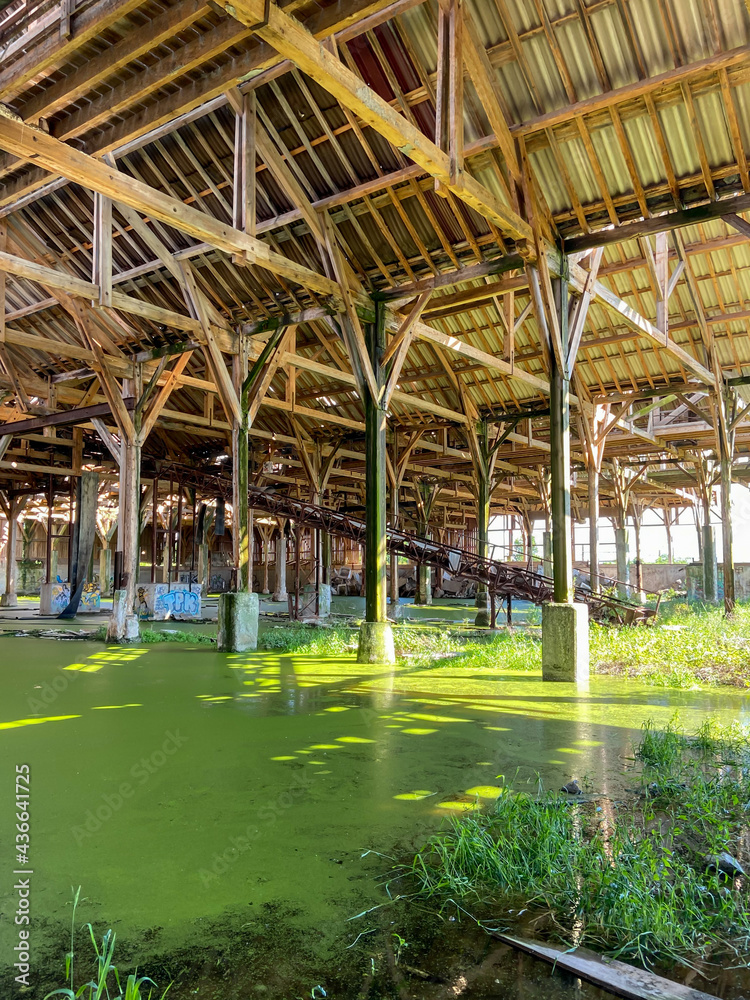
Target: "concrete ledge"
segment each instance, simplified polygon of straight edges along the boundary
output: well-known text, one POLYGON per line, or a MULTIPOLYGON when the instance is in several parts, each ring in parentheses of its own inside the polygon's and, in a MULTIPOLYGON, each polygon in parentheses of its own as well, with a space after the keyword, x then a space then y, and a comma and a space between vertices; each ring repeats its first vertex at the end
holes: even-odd
POLYGON ((389 622, 363 622, 360 627, 359 644, 357 662, 365 664, 395 664, 395 652, 392 628, 389 622))
POLYGON ((553 681, 579 683, 585 683, 589 677, 588 607, 584 604, 574 603, 555 604, 549 603, 542 606, 542 672, 544 681, 553 681))
POLYGON ((232 592, 219 595, 218 612, 218 624, 217 647, 219 651, 234 652, 253 651, 257 649, 259 613, 259 599, 257 593, 239 592, 232 592))

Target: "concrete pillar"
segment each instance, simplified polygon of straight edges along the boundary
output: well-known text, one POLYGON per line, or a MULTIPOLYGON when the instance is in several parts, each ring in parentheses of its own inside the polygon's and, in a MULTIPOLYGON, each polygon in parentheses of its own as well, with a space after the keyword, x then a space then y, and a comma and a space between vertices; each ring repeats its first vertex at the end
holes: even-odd
POLYGON ((629 549, 628 532, 626 527, 619 527, 615 529, 615 536, 617 572, 617 578, 619 582, 617 588, 619 596, 625 599, 629 596, 630 590, 626 585, 629 579, 629 569, 628 565, 629 549))
POLYGON ((549 603, 542 606, 542 673, 544 681, 554 681, 578 683, 585 683, 589 676, 588 606, 581 603, 549 603))
MULTIPOLYGON (((365 541, 366 619, 360 630, 358 663, 395 663, 395 654, 392 629, 387 619, 386 588, 386 562, 387 552, 386 527, 386 412, 382 405, 382 398, 376 398, 366 383, 364 403, 366 430, 365 446, 366 456, 366 526, 365 541)), ((385 373, 381 364, 381 359, 386 347, 384 302, 375 301, 375 323, 367 325, 366 332, 367 349, 378 387, 383 387, 385 373)))
POLYGON ((275 558, 275 590, 273 596, 273 600, 286 602, 288 597, 287 592, 286 580, 287 558, 287 539, 283 528, 276 539, 275 558))
POLYGON ((106 638, 111 642, 127 642, 137 640, 139 632, 138 618, 134 611, 136 591, 140 566, 140 482, 141 448, 138 437, 130 440, 123 435, 121 445, 118 522, 119 529, 118 541, 122 548, 122 588, 116 592, 106 638))
POLYGON ((704 600, 709 603, 716 603, 718 599, 718 571, 714 528, 709 525, 702 525, 703 579, 704 600))
POLYGON ((330 584, 320 583, 318 586, 318 616, 321 618, 326 618, 330 616, 331 612, 331 607, 332 593, 330 584))
POLYGON ((431 566, 424 564, 417 564, 417 584, 415 598, 415 604, 420 605, 432 605, 432 585, 431 566))
POLYGON ((259 598, 257 594, 246 591, 223 593, 219 596, 218 617, 217 650, 225 652, 245 652, 257 649, 259 613, 259 598))
MULTIPOLYGON (((561 370, 552 352, 550 388, 550 446, 551 480, 550 498, 552 523, 554 602, 543 606, 542 629, 542 680, 551 681, 585 682, 588 677, 589 660, 588 645, 588 607, 573 602, 570 442, 570 372, 561 370)), ((568 280, 564 276, 554 282, 555 302, 564 352, 568 350, 568 280)), ((532 283, 532 293, 541 298, 538 283, 532 283)))

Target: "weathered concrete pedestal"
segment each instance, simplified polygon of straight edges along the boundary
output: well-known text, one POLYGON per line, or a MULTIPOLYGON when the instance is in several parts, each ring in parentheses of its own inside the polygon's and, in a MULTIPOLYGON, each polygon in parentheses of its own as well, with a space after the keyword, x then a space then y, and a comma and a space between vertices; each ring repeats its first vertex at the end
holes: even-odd
POLYGON ((0 607, 9 608, 14 608, 18 607, 18 598, 16 592, 11 592, 9 593, 3 593, 0 597, 0 607))
POLYGON ((133 608, 127 609, 127 590, 114 590, 112 612, 108 623, 107 634, 107 641, 115 643, 126 643, 138 641, 140 636, 139 627, 139 619, 133 612, 133 608))
POLYGON ((431 567, 425 564, 419 564, 417 567, 417 584, 414 604, 423 605, 432 605, 432 590, 431 567))
POLYGON ((318 587, 318 616, 321 618, 326 618, 330 616, 331 612, 331 607, 332 593, 330 585, 321 583, 318 587))
POLYGON ((234 652, 254 651, 257 647, 259 614, 259 600, 257 594, 245 592, 232 592, 219 595, 217 647, 219 651, 234 652))
POLYGON ((400 602, 390 599, 388 606, 388 615, 391 620, 396 621, 402 620, 405 616, 404 609, 400 602))
POLYGON ((287 542, 285 534, 281 531, 276 541, 275 584, 273 600, 277 602, 286 602, 288 598, 286 580, 287 558, 287 542))
POLYGON ((360 627, 359 644, 357 662, 365 664, 395 664, 395 652, 392 628, 389 622, 363 622, 360 627))
POLYGON ((704 600, 708 603, 718 603, 718 568, 716 554, 716 546, 714 528, 709 525, 702 525, 703 569, 703 582, 704 600))
POLYGON ((491 618, 489 600, 489 595, 485 592, 477 595, 475 606, 479 609, 475 618, 475 625, 478 627, 489 627, 491 623, 491 618))
POLYGON ((588 681, 589 671, 588 607, 584 604, 576 603, 549 603, 542 606, 542 672, 544 681, 555 681, 581 683, 588 681))

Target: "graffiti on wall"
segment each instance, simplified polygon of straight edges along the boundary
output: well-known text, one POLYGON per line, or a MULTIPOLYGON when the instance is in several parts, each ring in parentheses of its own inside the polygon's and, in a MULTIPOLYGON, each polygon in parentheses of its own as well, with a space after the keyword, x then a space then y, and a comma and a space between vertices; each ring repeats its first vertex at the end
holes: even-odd
MULTIPOLYGON (((57 581, 51 585, 50 605, 52 614, 59 614, 68 606, 70 599, 70 584, 64 581, 58 576, 57 581)), ((100 610, 100 589, 97 583, 86 583, 84 586, 79 607, 79 611, 95 612, 100 610)))
POLYGON ((137 589, 135 611, 139 618, 162 620, 170 618, 182 619, 201 617, 201 588, 199 584, 178 584, 156 583, 140 585, 137 589))

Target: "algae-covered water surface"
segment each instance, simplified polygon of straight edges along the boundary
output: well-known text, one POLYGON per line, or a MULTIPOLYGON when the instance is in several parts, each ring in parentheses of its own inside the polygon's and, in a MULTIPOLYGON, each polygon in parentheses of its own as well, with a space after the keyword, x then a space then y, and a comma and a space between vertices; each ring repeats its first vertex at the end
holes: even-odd
MULTIPOLYGON (((170 978, 176 971, 169 955, 187 964, 203 953, 230 974, 232 967, 252 969, 252 979, 225 996, 251 996, 254 989, 281 996, 359 995, 334 989, 358 962, 373 979, 378 969, 363 963, 362 944, 346 949, 362 932, 364 944, 381 917, 349 919, 388 900, 376 876, 384 868, 379 854, 392 855, 418 846, 447 816, 495 798, 504 779, 558 787, 572 777, 589 777, 599 792, 615 796, 623 790, 623 765, 646 718, 665 725, 677 709, 685 725, 695 728, 707 715, 728 723, 749 716, 746 697, 733 691, 690 692, 658 689, 612 678, 593 678, 588 689, 542 684, 539 675, 445 665, 385 668, 358 666, 352 653, 328 658, 258 652, 232 656, 189 645, 116 647, 3 637, 0 663, 3 808, 0 812, 0 842, 12 842, 16 764, 30 769, 31 962, 38 983, 62 985, 72 886, 82 886, 78 920, 117 931, 122 962, 150 960, 170 978)), ((17 930, 12 921, 18 898, 11 866, 3 874, 2 966, 8 980, 17 930)))

